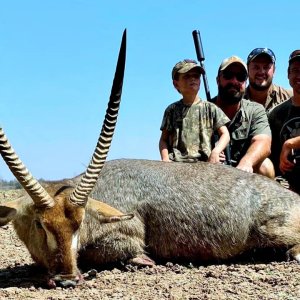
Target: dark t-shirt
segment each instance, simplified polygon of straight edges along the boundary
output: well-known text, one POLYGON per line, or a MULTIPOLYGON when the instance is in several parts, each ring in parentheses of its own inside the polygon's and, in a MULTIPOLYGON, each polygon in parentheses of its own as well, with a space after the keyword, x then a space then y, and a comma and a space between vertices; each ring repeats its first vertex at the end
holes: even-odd
MULTIPOLYGON (((272 133, 272 142, 271 155, 270 157, 274 165, 275 169, 276 175, 282 175, 279 169, 280 154, 283 145, 286 140, 295 137, 300 136, 300 107, 292 105, 291 98, 277 106, 270 112, 269 117, 269 121, 272 133)), ((297 165, 288 177, 291 176, 294 178, 300 178, 300 166, 297 165)), ((298 149, 295 154, 300 154, 298 149)))

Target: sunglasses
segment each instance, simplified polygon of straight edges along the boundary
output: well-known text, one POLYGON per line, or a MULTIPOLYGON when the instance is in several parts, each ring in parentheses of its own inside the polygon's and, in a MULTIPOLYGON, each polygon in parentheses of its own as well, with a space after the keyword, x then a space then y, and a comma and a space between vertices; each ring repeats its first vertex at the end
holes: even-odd
POLYGON ((224 79, 229 80, 233 80, 231 79, 236 78, 239 82, 243 82, 246 81, 247 77, 248 77, 246 73, 242 72, 243 73, 237 73, 229 71, 223 71, 222 74, 224 79))

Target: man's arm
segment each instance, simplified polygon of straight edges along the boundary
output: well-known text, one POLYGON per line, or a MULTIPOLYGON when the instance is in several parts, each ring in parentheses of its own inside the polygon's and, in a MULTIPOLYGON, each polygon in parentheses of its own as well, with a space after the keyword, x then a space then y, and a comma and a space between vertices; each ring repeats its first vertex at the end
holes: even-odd
POLYGON ((220 162, 220 155, 224 149, 225 149, 228 144, 230 140, 230 135, 228 130, 226 126, 224 125, 217 129, 219 137, 219 139, 216 145, 212 151, 208 161, 213 163, 217 163, 220 162))
POLYGON ((169 134, 167 130, 163 129, 161 135, 159 142, 159 149, 162 161, 168 161, 169 163, 170 159, 169 160, 168 144, 169 134))
POLYGON ((237 166, 237 168, 248 172, 253 173, 253 167, 263 162, 263 160, 269 156, 271 152, 270 150, 271 148, 271 138, 269 135, 265 134, 258 134, 253 137, 251 141, 250 147, 248 149, 246 153, 242 158, 237 166))
POLYGON ((250 139, 250 145, 247 151, 236 167, 245 171, 253 173, 254 169, 259 169, 259 165, 270 155, 271 151, 271 131, 269 125, 268 118, 264 107, 260 104, 252 102, 250 108, 251 122, 249 134, 250 139))
POLYGON ((290 171, 294 168, 295 164, 288 159, 288 157, 291 153, 293 148, 294 149, 300 149, 300 136, 294 138, 292 138, 285 141, 282 148, 280 156, 280 162, 279 166, 280 170, 283 174, 288 171, 290 171))

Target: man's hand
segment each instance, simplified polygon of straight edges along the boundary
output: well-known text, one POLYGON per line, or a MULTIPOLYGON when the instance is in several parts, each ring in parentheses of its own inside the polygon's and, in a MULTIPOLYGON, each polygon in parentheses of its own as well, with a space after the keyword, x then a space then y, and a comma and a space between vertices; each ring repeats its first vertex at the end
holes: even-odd
POLYGON ((284 143, 280 156, 280 160, 279 167, 280 171, 284 174, 287 172, 291 171, 294 168, 295 164, 288 159, 289 155, 293 154, 292 153, 292 150, 291 145, 289 142, 289 140, 288 140, 284 143))
POLYGON ((225 156, 224 151, 222 151, 219 155, 219 161, 220 163, 224 163, 226 160, 226 154, 225 156))
POLYGON ((168 158, 165 159, 162 159, 163 162, 171 162, 173 161, 168 158))
POLYGON ((208 162, 213 163, 219 163, 220 161, 220 155, 221 155, 217 150, 213 149, 208 159, 208 162))
POLYGON ((239 164, 238 164, 236 168, 250 173, 253 173, 254 169, 253 171, 253 166, 249 161, 241 160, 239 164))

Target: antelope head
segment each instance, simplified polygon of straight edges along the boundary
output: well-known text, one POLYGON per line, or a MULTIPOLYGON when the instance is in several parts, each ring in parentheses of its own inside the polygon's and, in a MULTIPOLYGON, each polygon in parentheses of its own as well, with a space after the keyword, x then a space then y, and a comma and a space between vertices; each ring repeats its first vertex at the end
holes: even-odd
MULTIPOLYGON (((57 284, 64 286, 72 286, 81 281, 82 277, 77 267, 77 250, 79 239, 79 233, 85 214, 85 209, 88 199, 106 159, 112 139, 117 120, 118 113, 121 97, 125 66, 126 50, 126 30, 124 30, 116 70, 108 106, 100 135, 90 163, 79 184, 74 188, 56 183, 50 184, 46 189, 35 179, 22 162, 11 146, 2 128, 0 128, 0 153, 10 169, 30 197, 25 196, 13 201, 5 203, 0 206, 0 226, 13 221, 16 232, 28 249, 34 261, 46 268, 49 274, 48 285, 55 288, 57 284)), ((113 208, 90 199, 95 204, 97 213, 101 215, 100 222, 113 222, 132 218, 132 215, 126 215, 113 208)))

